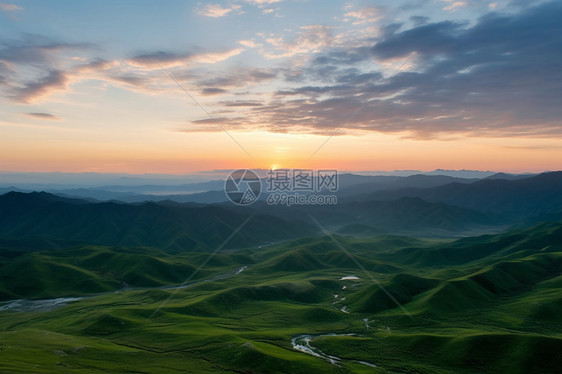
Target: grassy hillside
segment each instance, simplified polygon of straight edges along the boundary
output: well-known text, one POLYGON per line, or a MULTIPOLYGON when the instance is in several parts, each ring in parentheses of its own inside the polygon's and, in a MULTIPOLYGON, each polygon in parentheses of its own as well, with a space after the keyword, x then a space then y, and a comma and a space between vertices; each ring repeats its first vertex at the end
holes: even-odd
POLYGON ((13 302, 0 303, 0 372, 64 373, 68 372, 271 373, 557 373, 562 363, 562 249, 560 245, 561 224, 551 223, 500 234, 449 241, 390 236, 370 238, 335 237, 347 251, 342 251, 329 237, 309 238, 242 250, 216 253, 187 288, 169 289, 160 286, 180 284, 207 259, 210 252, 171 254, 149 248, 78 246, 60 250, 42 251, 5 258, 0 273, 3 297, 33 297, 90 296, 60 304, 58 308, 18 310, 13 302), (290 342, 305 335, 317 356, 298 351, 290 342), (403 310, 387 295, 387 291, 403 306, 403 310), (360 269, 350 255, 362 265, 360 269))
POLYGON ((253 263, 252 257, 242 251, 234 255, 216 254, 202 269, 196 270, 200 264, 204 262, 209 254, 195 253, 186 253, 173 255, 151 248, 127 248, 79 246, 64 250, 32 252, 21 255, 5 263, 0 269, 0 300, 23 298, 50 298, 80 296, 133 288, 150 287, 159 287, 169 285, 178 285, 195 272, 194 280, 219 274, 253 263))

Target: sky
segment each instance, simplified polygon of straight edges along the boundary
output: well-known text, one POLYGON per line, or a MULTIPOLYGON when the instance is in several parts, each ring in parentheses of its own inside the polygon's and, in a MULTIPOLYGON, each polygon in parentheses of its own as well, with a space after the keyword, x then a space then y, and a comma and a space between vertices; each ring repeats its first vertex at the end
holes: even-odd
POLYGON ((206 170, 246 168, 335 168, 345 170, 396 170, 471 169, 513 172, 533 172, 562 169, 562 1, 519 0, 428 0, 324 1, 302 0, 164 1, 29 1, 0 2, 0 171, 166 173, 178 174, 206 170))

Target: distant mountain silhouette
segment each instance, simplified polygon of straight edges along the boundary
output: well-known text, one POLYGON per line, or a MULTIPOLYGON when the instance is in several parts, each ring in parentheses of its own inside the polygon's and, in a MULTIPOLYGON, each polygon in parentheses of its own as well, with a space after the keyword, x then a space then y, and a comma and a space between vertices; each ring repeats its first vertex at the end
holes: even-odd
POLYGON ((467 208, 485 213, 490 213, 503 215, 507 221, 512 223, 521 221, 527 223, 536 222, 542 220, 554 220, 562 218, 562 171, 539 174, 535 176, 519 179, 510 180, 502 179, 485 179, 469 184, 453 183, 431 188, 406 188, 376 192, 354 197, 359 201, 384 200, 393 200, 405 197, 414 197, 423 199, 429 202, 440 202, 451 205, 467 208))
POLYGON ((363 177, 359 179, 352 178, 353 175, 348 174, 340 176, 340 189, 337 194, 346 200, 352 198, 357 195, 371 193, 376 191, 391 190, 405 188, 428 188, 440 186, 452 183, 461 183, 463 184, 472 183, 480 179, 470 179, 439 175, 430 175, 418 174, 406 177, 394 176, 377 176, 363 177), (350 183, 353 181, 357 183, 350 183))
POLYGON ((279 216, 286 220, 309 219, 309 214, 326 226, 341 233, 358 234, 356 225, 360 225, 364 228, 368 227, 371 234, 378 232, 400 233, 423 232, 428 235, 438 231, 453 232, 469 231, 479 228, 505 225, 502 217, 495 214, 488 214, 462 207, 454 206, 440 202, 429 202, 419 198, 403 197, 395 200, 385 201, 376 200, 343 202, 336 205, 278 206, 269 206, 261 202, 253 205, 264 205, 261 209, 269 214, 279 216))
MULTIPOLYGON (((38 193, 23 193, 11 192, 0 197, 0 235, 4 240, 18 238, 81 242, 98 245, 150 246, 169 251, 190 251, 214 249, 230 236, 242 223, 252 211, 246 210, 235 211, 216 206, 198 206, 173 203, 157 203, 127 204, 111 202, 101 203, 91 203, 84 200, 65 198, 42 192, 38 193)), ((229 241, 227 248, 248 246, 313 234, 317 231, 312 225, 298 220, 286 221, 281 218, 257 213, 244 228, 229 241)))
POLYGON ((485 178, 483 179, 497 179, 514 180, 528 178, 538 175, 536 174, 528 174, 530 173, 522 174, 513 174, 500 172, 492 175, 485 178))

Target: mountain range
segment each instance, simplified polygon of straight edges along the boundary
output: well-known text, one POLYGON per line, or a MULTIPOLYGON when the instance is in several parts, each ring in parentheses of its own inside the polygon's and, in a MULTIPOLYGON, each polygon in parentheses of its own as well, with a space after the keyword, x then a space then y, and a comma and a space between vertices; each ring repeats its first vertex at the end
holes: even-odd
MULTIPOLYGON (((117 246, 123 245, 156 247, 168 251, 196 251, 219 247, 253 212, 245 210, 236 212, 219 206, 199 206, 190 204, 164 203, 152 203, 126 204, 113 202, 95 203, 83 200, 65 198, 46 193, 24 193, 12 192, 0 196, 0 237, 13 240, 19 238, 70 242, 117 246)), ((314 234, 315 230, 309 223, 298 221, 287 221, 277 217, 258 213, 228 242, 228 246, 243 247, 314 234)))
POLYGON ((181 204, 172 201, 150 202, 127 204, 114 201, 105 202, 63 197, 43 192, 39 193, 10 192, 0 196, 0 239, 5 240, 21 237, 60 241, 69 241, 100 245, 120 245, 151 246, 170 251, 192 251, 216 247, 251 214, 257 215, 231 240, 229 246, 244 247, 309 235, 316 235, 321 229, 315 224, 314 219, 332 230, 357 234, 357 230, 369 233, 424 233, 428 235, 458 236, 468 232, 497 232, 510 226, 535 224, 541 221, 562 219, 562 172, 553 172, 530 177, 505 179, 493 178, 473 181, 465 180, 448 183, 451 177, 421 176, 399 177, 376 177, 368 183, 356 183, 366 177, 344 179, 348 184, 338 191, 338 204, 296 206, 269 205, 263 200, 247 207, 239 207, 228 203, 200 205, 192 203, 181 204), (372 192, 364 193, 369 188, 372 192))
POLYGON ((562 364, 562 172, 533 175, 488 175, 484 178, 465 179, 448 176, 342 176, 337 205, 270 205, 263 199, 244 207, 222 202, 204 204, 169 200, 127 203, 41 192, 13 191, 0 195, 0 372, 58 373, 62 372, 279 373, 558 373, 562 364))

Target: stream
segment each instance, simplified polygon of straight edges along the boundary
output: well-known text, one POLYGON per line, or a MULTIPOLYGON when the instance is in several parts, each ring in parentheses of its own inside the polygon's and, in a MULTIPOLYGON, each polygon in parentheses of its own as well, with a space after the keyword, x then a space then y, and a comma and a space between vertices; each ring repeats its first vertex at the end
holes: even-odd
POLYGON ((191 287, 205 283, 229 278, 239 274, 248 268, 247 265, 222 274, 216 275, 206 279, 190 283, 173 286, 166 286, 139 288, 129 287, 109 292, 106 292, 94 295, 90 295, 82 297, 64 297, 49 299, 41 299, 35 300, 21 299, 11 300, 0 302, 0 311, 29 312, 43 312, 57 309, 71 302, 77 301, 88 298, 104 295, 111 293, 118 293, 136 290, 146 290, 163 289, 167 290, 174 289, 182 289, 191 287))
POLYGON ((341 366, 341 361, 349 361, 359 363, 368 366, 373 367, 377 367, 376 365, 368 362, 356 360, 344 359, 340 358, 336 356, 329 355, 323 352, 319 349, 311 345, 311 342, 315 339, 323 337, 344 336, 355 336, 355 334, 344 334, 328 333, 330 334, 314 335, 300 335, 295 337, 291 339, 291 344, 294 349, 302 352, 325 360, 337 366, 341 366))
MULTIPOLYGON (((229 278, 239 274, 249 267, 244 266, 222 274, 216 275, 206 279, 190 283, 173 286, 166 286, 142 288, 126 288, 110 292, 100 293, 100 294, 81 297, 62 297, 58 298, 33 300, 23 299, 11 300, 0 302, 0 311, 31 312, 39 312, 50 311, 56 309, 73 302, 110 293, 117 293, 138 290, 167 289, 183 289, 205 283, 229 278)), ((313 340, 321 337, 336 336, 353 336, 356 334, 342 334, 330 333, 319 335, 310 335, 306 334, 297 336, 291 339, 291 344, 294 349, 302 352, 325 360, 336 366, 341 366, 341 362, 348 361, 359 363, 371 367, 377 366, 368 362, 358 360, 344 359, 324 353, 319 349, 311 345, 313 340)), ((366 325, 368 329, 368 322, 365 321, 366 325)), ((341 310, 348 313, 346 310, 341 310)))
POLYGON ((62 298, 48 299, 32 300, 22 299, 5 301, 0 303, 0 311, 34 312, 43 311, 48 311, 56 309, 65 305, 70 302, 77 301, 85 298, 83 297, 60 297, 62 298))

